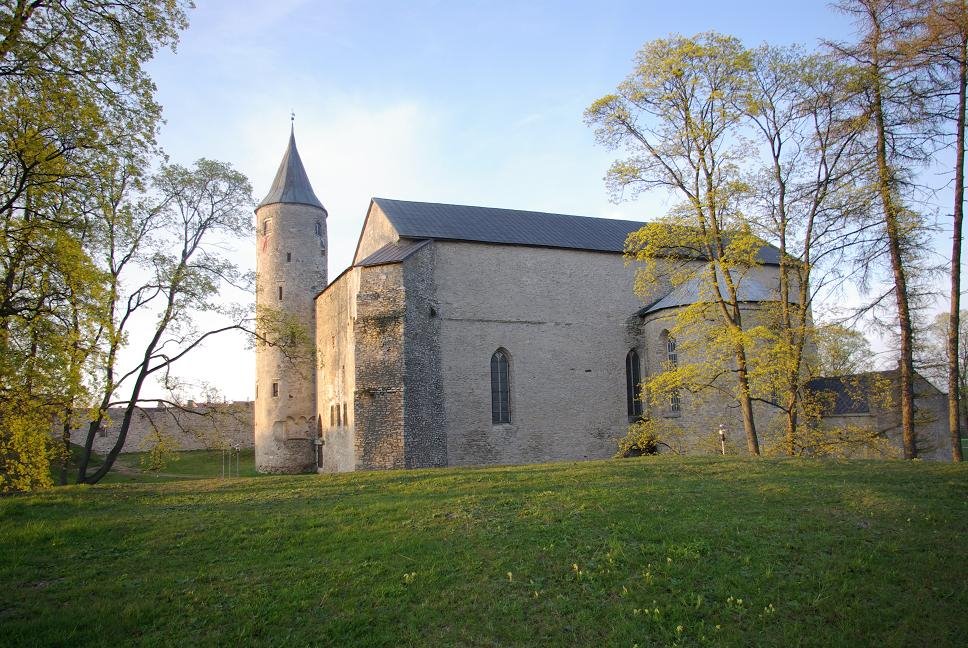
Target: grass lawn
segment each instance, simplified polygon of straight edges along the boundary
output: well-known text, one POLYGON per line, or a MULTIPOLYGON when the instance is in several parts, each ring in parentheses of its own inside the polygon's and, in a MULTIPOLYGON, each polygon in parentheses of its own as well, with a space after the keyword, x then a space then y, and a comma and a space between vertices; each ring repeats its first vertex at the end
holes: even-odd
MULTIPOLYGON (((144 458, 149 453, 126 453, 118 456, 110 472, 104 478, 101 483, 105 484, 122 483, 145 483, 164 482, 183 479, 220 477, 224 475, 251 477, 258 476, 254 464, 254 449, 248 448, 233 456, 229 467, 228 455, 219 450, 203 450, 175 452, 171 454, 163 467, 157 470, 146 469, 144 458)), ((72 452, 69 476, 69 483, 73 483, 76 478, 82 450, 79 446, 72 446, 72 452)), ((104 461, 101 456, 94 453, 88 473, 92 473, 104 461)), ((53 480, 56 484, 59 476, 57 467, 52 467, 53 480)))
POLYGON ((164 466, 157 471, 145 470, 143 458, 147 453, 130 453, 119 455, 115 464, 116 468, 129 469, 122 472, 111 472, 106 478, 108 482, 129 481, 150 482, 189 478, 208 478, 231 474, 232 476, 253 477, 258 475, 254 463, 254 450, 250 448, 241 451, 240 455, 233 453, 230 467, 228 455, 219 450, 204 450, 173 452, 164 466))
POLYGON ((192 645, 651 646, 655 645, 814 646, 962 646, 968 641, 968 466, 914 462, 838 462, 661 457, 538 466, 179 481, 73 487, 0 501, 0 643, 7 645, 192 645))

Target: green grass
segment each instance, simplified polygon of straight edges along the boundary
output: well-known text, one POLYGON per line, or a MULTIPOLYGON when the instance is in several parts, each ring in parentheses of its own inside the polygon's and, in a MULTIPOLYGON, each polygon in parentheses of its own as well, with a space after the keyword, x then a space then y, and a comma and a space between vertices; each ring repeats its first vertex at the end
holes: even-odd
POLYGON ((136 475, 111 473, 110 477, 116 480, 150 482, 155 481, 169 481, 173 479, 222 477, 223 473, 245 477, 253 477, 258 475, 254 465, 254 450, 250 448, 242 451, 237 465, 235 453, 232 457, 231 468, 228 464, 228 456, 219 450, 203 450, 174 452, 163 467, 156 471, 145 470, 143 459, 147 453, 132 453, 119 455, 116 465, 141 473, 136 475))
MULTIPOLYGON (((221 477, 224 473, 232 476, 251 477, 258 476, 254 464, 254 450, 251 448, 242 450, 240 456, 233 455, 231 469, 228 464, 228 457, 219 450, 180 451, 172 453, 163 467, 157 470, 146 469, 145 459, 148 453, 126 453, 118 456, 111 471, 104 478, 101 483, 105 484, 122 483, 152 483, 191 479, 221 477)), ((74 483, 82 454, 82 448, 72 444, 69 478, 69 483, 74 483)), ((93 453, 88 474, 103 463, 103 457, 93 453)), ((52 466, 52 475, 54 483, 58 483, 59 471, 56 466, 52 466)))
POLYGON ((658 457, 630 460, 464 470, 459 469, 70 487, 0 502, 0 645, 140 645, 609 646, 723 645, 744 646, 958 646, 968 637, 968 468, 964 465, 905 462, 837 462, 658 457))

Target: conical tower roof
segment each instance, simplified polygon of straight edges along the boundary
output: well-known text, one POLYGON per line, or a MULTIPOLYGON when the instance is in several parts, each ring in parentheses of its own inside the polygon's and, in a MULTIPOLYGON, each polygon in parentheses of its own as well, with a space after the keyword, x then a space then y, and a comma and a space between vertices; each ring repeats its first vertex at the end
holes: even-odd
POLYGON ((316 196, 312 188, 297 149, 294 136, 294 131, 291 131, 288 145, 272 185, 267 195, 258 205, 257 209, 270 204, 281 203, 292 203, 310 205, 325 210, 322 204, 316 196))

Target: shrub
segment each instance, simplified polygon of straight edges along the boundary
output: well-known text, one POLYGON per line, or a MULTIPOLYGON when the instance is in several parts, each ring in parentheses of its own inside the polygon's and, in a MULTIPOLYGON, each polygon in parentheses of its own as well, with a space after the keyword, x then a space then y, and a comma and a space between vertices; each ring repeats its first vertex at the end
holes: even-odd
POLYGON ((618 450, 615 455, 616 458, 633 457, 645 455, 654 455, 658 453, 658 447, 660 442, 655 423, 647 419, 640 419, 630 425, 626 436, 618 440, 618 450))

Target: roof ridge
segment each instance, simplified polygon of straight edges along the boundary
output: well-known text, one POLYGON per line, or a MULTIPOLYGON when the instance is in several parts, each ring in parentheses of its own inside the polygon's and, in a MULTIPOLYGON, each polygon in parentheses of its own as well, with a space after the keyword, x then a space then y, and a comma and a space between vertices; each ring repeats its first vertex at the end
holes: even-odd
POLYGON ((594 221, 602 221, 612 223, 633 223, 640 226, 645 225, 647 221, 611 218, 535 210, 495 207, 476 205, 407 200, 374 196, 370 199, 378 203, 381 201, 395 203, 404 203, 412 205, 422 205, 440 207, 451 207, 499 212, 542 215, 573 218, 594 221))

